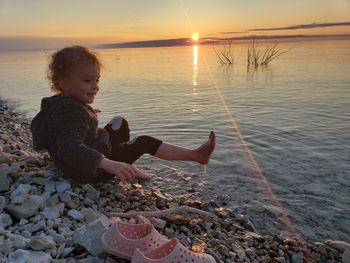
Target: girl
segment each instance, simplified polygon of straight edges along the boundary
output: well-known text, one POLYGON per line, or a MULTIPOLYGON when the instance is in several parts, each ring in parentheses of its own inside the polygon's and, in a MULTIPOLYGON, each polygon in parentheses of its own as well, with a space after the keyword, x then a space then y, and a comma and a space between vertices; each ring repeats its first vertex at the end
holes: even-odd
POLYGON ((51 83, 51 88, 56 94, 50 97, 42 99, 41 110, 32 121, 31 126, 34 149, 39 150, 48 150, 50 156, 59 170, 63 171, 64 176, 78 182, 90 182, 95 183, 105 181, 117 176, 123 184, 127 181, 133 182, 135 178, 150 179, 132 164, 142 155, 148 153, 162 159, 169 160, 178 160, 193 161, 203 164, 207 164, 215 147, 215 134, 211 131, 208 141, 196 149, 189 149, 169 144, 149 136, 141 136, 130 142, 129 129, 127 121, 121 117, 116 117, 103 128, 98 128, 98 122, 96 113, 90 106, 99 90, 101 63, 95 53, 82 46, 73 46, 65 48, 54 53, 48 70, 48 76, 51 83))

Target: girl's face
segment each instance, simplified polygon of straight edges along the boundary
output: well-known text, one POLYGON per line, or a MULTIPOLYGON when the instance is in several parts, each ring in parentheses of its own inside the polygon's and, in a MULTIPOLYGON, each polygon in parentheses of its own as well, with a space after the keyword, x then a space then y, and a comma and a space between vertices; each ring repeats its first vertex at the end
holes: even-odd
POLYGON ((92 63, 82 61, 73 66, 67 76, 61 79, 61 83, 60 84, 63 95, 75 97, 85 104, 89 104, 93 103, 95 97, 99 89, 100 67, 92 63))

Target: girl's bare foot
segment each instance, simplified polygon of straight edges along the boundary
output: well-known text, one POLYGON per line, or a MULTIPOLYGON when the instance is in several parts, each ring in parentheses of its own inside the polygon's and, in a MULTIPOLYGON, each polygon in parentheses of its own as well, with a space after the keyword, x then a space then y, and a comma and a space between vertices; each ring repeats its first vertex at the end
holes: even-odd
POLYGON ((211 155, 215 148, 216 144, 216 139, 215 134, 212 130, 209 135, 209 137, 208 141, 195 150, 197 158, 194 160, 201 164, 208 164, 211 155))

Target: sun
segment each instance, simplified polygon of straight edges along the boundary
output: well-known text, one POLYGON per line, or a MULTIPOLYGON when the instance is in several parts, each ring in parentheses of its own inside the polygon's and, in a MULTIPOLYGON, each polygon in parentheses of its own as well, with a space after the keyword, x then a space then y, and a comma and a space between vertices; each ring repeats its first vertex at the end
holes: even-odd
POLYGON ((193 33, 192 36, 192 40, 194 41, 198 41, 199 40, 199 36, 198 33, 193 33))

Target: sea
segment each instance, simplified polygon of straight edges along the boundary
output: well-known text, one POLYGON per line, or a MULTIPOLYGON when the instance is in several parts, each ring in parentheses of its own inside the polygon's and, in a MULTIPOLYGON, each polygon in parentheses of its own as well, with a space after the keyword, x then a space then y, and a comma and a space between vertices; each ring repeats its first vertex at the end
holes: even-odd
MULTIPOLYGON (((222 66, 216 54, 224 51, 225 45, 199 45, 175 47, 108 49, 96 49, 104 64, 100 85, 100 90, 92 106, 100 110, 99 121, 101 128, 114 116, 122 116, 128 120, 132 137, 150 135, 172 144, 194 149, 207 140, 210 130, 216 131, 217 145, 209 164, 205 166, 189 162, 159 160, 152 156, 143 156, 134 164, 153 177, 149 187, 158 188, 172 196, 185 200, 213 201, 248 216, 255 228, 262 233, 294 233, 303 238, 319 240, 329 239, 350 242, 350 40, 344 40, 279 42, 276 49, 287 52, 263 67, 247 68, 247 57, 248 43, 232 43, 233 64, 222 66)), ((47 68, 52 51, 22 51, 18 52, 0 52, 0 97, 13 105, 30 120, 39 111, 41 99, 52 95, 47 79, 47 68)), ((259 42, 255 48, 262 51, 271 43, 259 42)))

